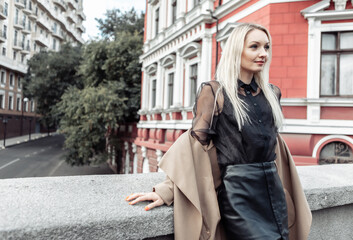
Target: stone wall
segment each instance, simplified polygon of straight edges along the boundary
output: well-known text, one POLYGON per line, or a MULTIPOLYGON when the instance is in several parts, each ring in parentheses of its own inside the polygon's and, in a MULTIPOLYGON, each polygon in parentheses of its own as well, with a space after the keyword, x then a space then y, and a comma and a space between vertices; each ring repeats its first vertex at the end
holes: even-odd
MULTIPOLYGON (((172 239, 173 229, 173 207, 164 206, 148 211, 144 211, 145 202, 132 206, 127 204, 125 197, 134 192, 148 191, 152 189, 152 186, 164 179, 164 173, 149 173, 147 174, 88 176, 36 178, 8 179, 0 180, 0 239, 125 239, 172 239)), ((313 212, 313 223, 309 240, 334 240, 352 239, 353 233, 353 193, 353 165, 326 165, 323 166, 298 167, 298 169, 309 204, 313 212)))

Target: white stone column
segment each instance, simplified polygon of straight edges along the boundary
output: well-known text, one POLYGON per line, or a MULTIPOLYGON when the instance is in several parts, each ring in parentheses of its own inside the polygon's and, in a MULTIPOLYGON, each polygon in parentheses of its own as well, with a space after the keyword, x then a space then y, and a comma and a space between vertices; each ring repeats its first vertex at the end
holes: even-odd
POLYGON ((148 108, 148 79, 148 75, 145 68, 142 69, 143 75, 142 89, 141 104, 141 110, 147 110, 148 108))
POLYGON ((202 39, 201 60, 200 67, 200 73, 198 81, 198 85, 203 82, 212 80, 211 72, 212 58, 212 35, 210 34, 205 34, 203 38, 202 39))
MULTIPOLYGON (((156 150, 157 160, 158 164, 158 166, 162 158, 163 154, 161 150, 156 150)), ((158 167, 158 172, 163 172, 163 170, 159 168, 159 165, 158 167)))
POLYGON ((163 93, 164 73, 164 69, 161 64, 161 62, 159 59, 157 67, 157 72, 156 89, 156 109, 162 109, 163 103, 163 93))
POLYGON ((132 151, 134 155, 133 164, 133 172, 134 174, 137 173, 137 165, 138 163, 137 150, 136 144, 132 143, 132 151))
POLYGON ((150 172, 149 167, 149 161, 147 157, 147 151, 146 147, 143 146, 141 149, 142 153, 143 160, 142 173, 148 173, 150 172))
POLYGON ((176 59, 175 76, 175 80, 173 98, 173 107, 182 107, 183 97, 183 59, 180 55, 180 50, 177 50, 176 55, 176 59))

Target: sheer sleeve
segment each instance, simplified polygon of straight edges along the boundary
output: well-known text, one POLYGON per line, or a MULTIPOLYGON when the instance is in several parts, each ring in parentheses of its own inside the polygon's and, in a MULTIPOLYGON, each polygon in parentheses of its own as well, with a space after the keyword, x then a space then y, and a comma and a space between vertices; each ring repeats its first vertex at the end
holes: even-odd
POLYGON ((217 116, 220 114, 223 104, 223 95, 221 92, 221 88, 219 83, 215 81, 211 81, 202 83, 199 90, 196 98, 194 107, 193 112, 194 116, 192 124, 191 135, 199 141, 203 145, 208 145, 213 134, 215 134, 214 127, 217 116))
POLYGON ((270 85, 271 87, 277 97, 279 105, 280 105, 281 96, 281 92, 280 88, 275 85, 271 84, 270 85))

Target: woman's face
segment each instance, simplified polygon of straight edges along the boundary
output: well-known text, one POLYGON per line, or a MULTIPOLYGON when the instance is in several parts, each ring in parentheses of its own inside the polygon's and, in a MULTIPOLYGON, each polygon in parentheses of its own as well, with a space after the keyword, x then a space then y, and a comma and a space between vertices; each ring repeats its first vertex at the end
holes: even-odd
POLYGON ((253 74, 257 72, 262 71, 266 61, 267 61, 270 45, 268 37, 266 33, 262 30, 254 29, 248 33, 245 39, 244 46, 242 54, 241 63, 241 71, 244 74, 253 74))

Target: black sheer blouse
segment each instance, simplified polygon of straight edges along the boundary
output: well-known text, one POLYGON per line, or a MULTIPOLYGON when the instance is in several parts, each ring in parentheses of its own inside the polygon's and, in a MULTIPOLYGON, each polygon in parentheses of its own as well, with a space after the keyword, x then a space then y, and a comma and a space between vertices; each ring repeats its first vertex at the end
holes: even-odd
MULTIPOLYGON (((273 161, 276 157, 275 150, 277 131, 274 121, 271 108, 266 98, 254 79, 249 85, 243 83, 242 81, 238 80, 238 96, 247 104, 247 113, 250 119, 243 127, 240 132, 234 115, 234 111, 229 98, 226 93, 222 91, 220 85, 217 81, 203 82, 199 90, 194 108, 194 116, 191 133, 201 144, 206 145, 212 140, 217 149, 218 162, 221 169, 225 166, 229 165, 273 161)), ((279 88, 273 85, 271 85, 279 100, 281 96, 279 88)))

